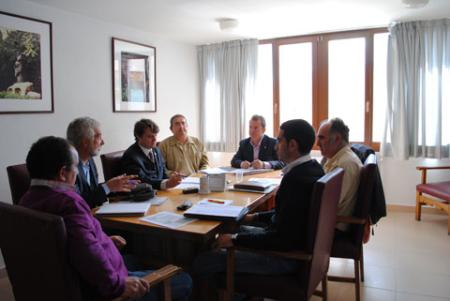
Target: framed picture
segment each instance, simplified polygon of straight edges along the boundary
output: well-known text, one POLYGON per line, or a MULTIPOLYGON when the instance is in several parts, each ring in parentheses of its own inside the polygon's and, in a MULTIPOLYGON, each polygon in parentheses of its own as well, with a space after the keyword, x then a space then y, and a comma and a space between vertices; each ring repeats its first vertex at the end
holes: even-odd
POLYGON ((155 47, 143 44, 116 38, 112 38, 113 98, 113 112, 156 112, 156 51, 155 47))
POLYGON ((44 113, 53 112, 53 86, 52 63, 52 23, 40 20, 12 14, 4 12, 0 12, 0 114, 17 113, 44 113))

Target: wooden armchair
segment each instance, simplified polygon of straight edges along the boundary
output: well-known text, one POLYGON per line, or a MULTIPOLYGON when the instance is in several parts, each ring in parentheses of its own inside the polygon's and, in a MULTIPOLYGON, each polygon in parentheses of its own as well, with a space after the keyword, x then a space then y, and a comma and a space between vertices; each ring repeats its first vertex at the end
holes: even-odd
POLYGON ((327 280, 342 282, 350 282, 355 284, 355 297, 357 301, 360 301, 360 280, 364 282, 363 238, 365 225, 369 217, 369 210, 373 194, 373 186, 375 182, 376 172, 376 157, 373 153, 367 157, 361 172, 360 181, 358 189, 358 194, 353 216, 349 217, 338 216, 336 221, 351 224, 350 229, 345 236, 334 237, 333 245, 330 256, 336 258, 354 259, 354 277, 346 277, 329 275, 327 280))
POLYGON ((448 235, 450 235, 450 212, 449 208, 450 200, 450 181, 427 183, 427 170, 443 170, 450 169, 450 166, 437 166, 431 167, 423 166, 419 166, 415 168, 421 171, 421 184, 416 185, 416 220, 419 221, 421 220, 421 209, 422 205, 427 205, 432 206, 447 213, 448 215, 448 235))
POLYGON ((343 170, 339 168, 322 177, 315 185, 311 200, 308 228, 307 247, 305 251, 291 251, 287 252, 258 250, 238 248, 236 249, 260 253, 269 256, 277 256, 301 261, 302 267, 297 273, 290 275, 280 275, 268 276, 248 274, 234 274, 234 266, 235 248, 228 249, 227 256, 226 288, 225 299, 231 300, 235 291, 254 297, 265 297, 280 300, 307 300, 314 294, 321 296, 325 301, 327 297, 327 273, 329 265, 329 256, 333 239, 336 219, 337 206, 341 189, 343 174, 343 170), (315 291, 320 282, 322 282, 322 291, 315 291))
POLYGON ((100 156, 103 170, 104 178, 105 182, 112 178, 116 176, 118 176, 122 174, 121 165, 121 159, 124 152, 125 151, 115 151, 117 152, 106 153, 108 154, 103 154, 100 156))
MULTIPOLYGON (((63 219, 59 216, 41 212, 16 205, 12 205, 0 202, 0 245, 5 261, 6 267, 16 301, 41 300, 54 300, 79 301, 83 300, 79 276, 69 263, 67 249, 67 234, 63 219)), ((170 278, 181 270, 179 267, 168 265, 145 277, 151 287, 163 281, 164 301, 171 301, 170 278)))

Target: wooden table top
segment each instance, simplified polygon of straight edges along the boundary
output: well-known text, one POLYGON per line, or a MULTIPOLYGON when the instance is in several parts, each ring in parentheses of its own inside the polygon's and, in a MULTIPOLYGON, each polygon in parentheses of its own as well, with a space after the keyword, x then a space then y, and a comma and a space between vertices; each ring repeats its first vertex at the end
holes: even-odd
MULTIPOLYGON (((141 217, 99 217, 98 218, 104 226, 133 231, 158 233, 162 235, 169 233, 173 236, 186 237, 197 239, 202 239, 206 236, 211 236, 218 232, 223 222, 206 220, 198 220, 176 229, 171 229, 148 223, 140 220, 141 217)), ((271 197, 275 192, 271 192, 266 194, 261 193, 234 191, 214 192, 207 194, 182 194, 182 189, 172 189, 165 191, 158 191, 157 196, 169 198, 164 203, 158 206, 152 206, 145 215, 151 215, 159 212, 166 211, 183 214, 175 208, 185 200, 190 200, 194 204, 203 199, 208 198, 212 198, 233 200, 233 205, 240 206, 246 206, 251 211, 271 197)), ((270 171, 270 172, 245 176, 244 180, 251 178, 280 178, 281 171, 270 171)), ((234 178, 234 174, 227 175, 227 179, 233 184, 234 178)))

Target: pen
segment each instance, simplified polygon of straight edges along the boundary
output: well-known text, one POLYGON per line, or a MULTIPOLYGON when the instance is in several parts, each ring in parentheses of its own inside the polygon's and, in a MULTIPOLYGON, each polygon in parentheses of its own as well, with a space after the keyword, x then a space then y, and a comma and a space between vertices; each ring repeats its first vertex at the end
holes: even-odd
POLYGON ((225 202, 221 200, 208 199, 208 202, 220 204, 224 204, 225 202))

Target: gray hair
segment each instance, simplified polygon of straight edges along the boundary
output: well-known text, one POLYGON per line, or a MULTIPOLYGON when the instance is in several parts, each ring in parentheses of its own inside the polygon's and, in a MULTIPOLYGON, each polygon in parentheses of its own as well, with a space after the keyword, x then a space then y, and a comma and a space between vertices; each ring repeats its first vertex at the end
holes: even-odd
POLYGON ((253 121, 260 121, 262 128, 266 129, 266 123, 265 119, 262 115, 258 115, 256 114, 252 116, 250 120, 253 121))
POLYGON ((69 125, 67 129, 67 138, 74 147, 78 149, 81 145, 82 140, 86 138, 90 140, 94 139, 95 133, 95 129, 100 128, 100 123, 94 119, 89 117, 81 117, 72 121, 69 125))
POLYGON ((328 121, 331 125, 330 130, 330 134, 340 134, 345 144, 349 144, 349 130, 348 126, 344 123, 342 119, 338 118, 334 118, 328 121))

